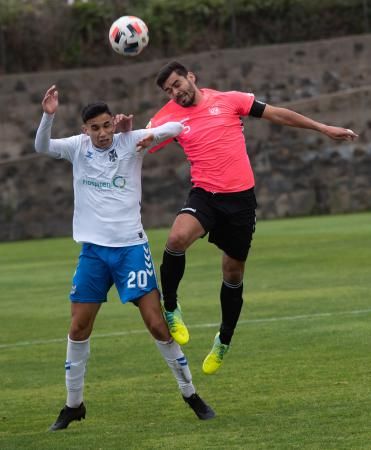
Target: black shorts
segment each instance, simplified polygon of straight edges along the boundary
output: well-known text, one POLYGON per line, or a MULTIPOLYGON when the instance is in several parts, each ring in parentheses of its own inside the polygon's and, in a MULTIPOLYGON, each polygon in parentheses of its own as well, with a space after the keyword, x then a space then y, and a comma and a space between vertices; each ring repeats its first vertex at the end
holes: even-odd
POLYGON ((206 191, 201 188, 193 188, 190 192, 184 206, 177 214, 189 214, 195 217, 201 224, 205 230, 205 235, 209 232, 209 242, 213 243, 226 253, 229 256, 237 260, 245 261, 247 258, 256 224, 256 216, 255 211, 257 206, 254 189, 233 193, 218 193, 214 194, 206 191))

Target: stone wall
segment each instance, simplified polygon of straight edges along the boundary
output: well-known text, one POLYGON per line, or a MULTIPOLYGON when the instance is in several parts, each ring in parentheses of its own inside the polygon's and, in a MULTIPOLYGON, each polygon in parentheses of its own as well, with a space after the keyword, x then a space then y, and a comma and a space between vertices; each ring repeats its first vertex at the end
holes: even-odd
MULTIPOLYGON (((195 55, 186 55, 178 59, 197 73, 199 85, 225 90, 233 89, 254 92, 257 98, 275 105, 283 105, 322 121, 351 128, 361 135, 355 143, 336 143, 315 132, 279 127, 262 120, 248 119, 244 122, 248 150, 255 171, 260 218, 266 218, 366 210, 371 208, 371 64, 371 34, 330 40, 218 51, 195 55)), ((55 83, 60 91, 60 106, 53 130, 53 138, 79 133, 80 127, 79 113, 85 103, 99 99, 107 101, 114 112, 135 113, 135 128, 143 127, 154 112, 166 100, 163 94, 154 84, 156 74, 165 61, 126 65, 123 58, 123 65, 107 68, 11 75, 0 77, 0 129, 2 140, 0 152, 0 240, 63 235, 70 234, 73 203, 71 180, 71 167, 68 163, 33 154, 33 140, 41 114, 40 102, 46 88, 55 83)), ((189 186, 188 164, 179 148, 174 145, 146 158, 143 173, 143 218, 145 226, 168 226, 185 197, 189 186)))

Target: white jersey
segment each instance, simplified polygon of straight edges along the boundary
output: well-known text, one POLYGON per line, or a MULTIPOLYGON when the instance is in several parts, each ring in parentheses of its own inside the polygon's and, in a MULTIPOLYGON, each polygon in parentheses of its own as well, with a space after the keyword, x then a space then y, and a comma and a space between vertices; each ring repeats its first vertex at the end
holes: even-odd
MULTIPOLYGON (((101 149, 94 147, 89 136, 82 134, 62 139, 50 139, 51 128, 54 116, 44 113, 36 135, 35 146, 37 152, 47 153, 55 158, 62 158, 71 162, 73 166, 74 202, 73 229, 73 239, 78 242, 87 242, 110 247, 119 247, 140 244, 148 241, 141 222, 141 171, 144 151, 136 151, 136 144, 149 133, 148 129, 115 134, 110 149, 101 149)), ((175 122, 169 122, 163 126, 151 129, 155 137, 153 145, 157 145, 161 141, 177 135, 183 130, 183 126, 175 122)))

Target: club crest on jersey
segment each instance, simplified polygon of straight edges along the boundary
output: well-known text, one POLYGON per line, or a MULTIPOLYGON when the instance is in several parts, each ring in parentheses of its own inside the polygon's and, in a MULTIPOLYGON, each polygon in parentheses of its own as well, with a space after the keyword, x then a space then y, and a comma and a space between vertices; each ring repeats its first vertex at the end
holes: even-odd
POLYGON ((220 110, 219 107, 215 106, 214 107, 210 107, 209 109, 209 113, 212 115, 218 115, 220 114, 220 110))
POLYGON ((93 155, 93 152, 89 150, 87 150, 85 157, 89 159, 92 159, 93 155))
POLYGON ((115 162, 118 156, 117 157, 117 153, 115 149, 113 149, 108 152, 109 157, 109 161, 111 162, 115 162))

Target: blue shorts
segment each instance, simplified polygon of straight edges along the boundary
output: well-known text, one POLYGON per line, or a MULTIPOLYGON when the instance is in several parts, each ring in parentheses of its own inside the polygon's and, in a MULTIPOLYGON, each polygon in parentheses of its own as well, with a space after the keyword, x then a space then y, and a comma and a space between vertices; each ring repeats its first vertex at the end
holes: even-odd
POLYGON ((113 284, 115 284, 122 303, 130 301, 135 301, 158 287, 155 271, 148 243, 124 247, 107 247, 88 243, 84 243, 79 258, 79 262, 73 278, 72 287, 70 294, 70 300, 73 302, 90 303, 88 302, 99 303, 107 301, 107 294, 113 284))

